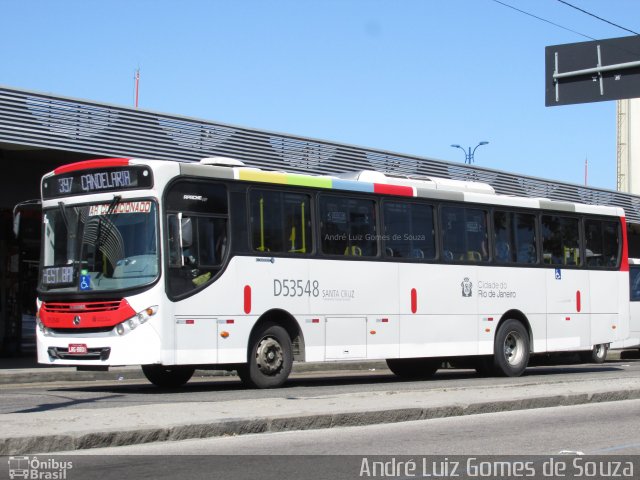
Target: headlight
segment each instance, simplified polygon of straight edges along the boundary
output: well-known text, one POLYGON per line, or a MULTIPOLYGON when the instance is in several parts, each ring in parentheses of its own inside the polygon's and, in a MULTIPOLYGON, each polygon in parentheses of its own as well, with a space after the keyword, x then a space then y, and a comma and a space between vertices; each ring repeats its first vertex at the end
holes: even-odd
POLYGON ((44 325, 41 320, 38 312, 36 315, 36 323, 37 327, 44 336, 48 336, 51 335, 51 331, 46 327, 44 325))
POLYGON ((151 306, 140 312, 128 319, 117 325, 114 330, 117 335, 123 335, 143 324, 148 321, 150 317, 154 316, 158 310, 158 306, 151 306))

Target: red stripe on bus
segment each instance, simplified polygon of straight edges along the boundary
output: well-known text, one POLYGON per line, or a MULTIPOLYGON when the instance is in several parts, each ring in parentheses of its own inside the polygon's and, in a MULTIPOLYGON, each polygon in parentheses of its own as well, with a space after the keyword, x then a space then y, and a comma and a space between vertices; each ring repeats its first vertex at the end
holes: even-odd
POLYGON ((384 184, 374 183, 374 193, 393 195, 406 196, 413 196, 413 188, 406 186, 390 185, 384 184))
POLYGON ((58 302, 44 302, 41 307, 40 312, 40 317, 44 326, 50 328, 60 328, 75 329, 80 331, 85 328, 97 328, 112 327, 137 314, 124 298, 119 301, 62 303, 58 302))
POLYGON ((105 159, 99 159, 77 162, 61 166, 55 169, 53 173, 57 175, 79 170, 84 170, 98 168, 129 166, 129 159, 125 158, 107 158, 105 159))
POLYGON ((620 217, 622 234, 622 256, 620 268, 620 271, 624 272, 628 272, 629 270, 628 241, 627 235, 626 218, 624 217, 620 217))
POLYGON ((251 287, 247 284, 244 288, 244 312, 248 315, 251 311, 251 287))
POLYGON ((578 291, 576 291, 576 309, 579 314, 581 310, 581 293, 578 289, 578 291))
POLYGON ((417 292, 415 288, 414 287, 411 291, 411 311, 414 315, 417 311, 417 292))

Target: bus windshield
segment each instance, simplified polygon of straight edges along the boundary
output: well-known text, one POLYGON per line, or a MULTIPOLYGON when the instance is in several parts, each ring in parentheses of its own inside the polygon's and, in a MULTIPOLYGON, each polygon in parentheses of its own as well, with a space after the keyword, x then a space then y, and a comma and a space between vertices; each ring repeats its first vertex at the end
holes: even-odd
POLYGON ((104 292, 138 287, 153 282, 159 274, 159 263, 157 243, 157 226, 156 203, 150 200, 124 201, 117 195, 111 202, 66 206, 61 201, 57 207, 44 210, 43 215, 44 229, 40 284, 41 291, 52 292, 104 292))

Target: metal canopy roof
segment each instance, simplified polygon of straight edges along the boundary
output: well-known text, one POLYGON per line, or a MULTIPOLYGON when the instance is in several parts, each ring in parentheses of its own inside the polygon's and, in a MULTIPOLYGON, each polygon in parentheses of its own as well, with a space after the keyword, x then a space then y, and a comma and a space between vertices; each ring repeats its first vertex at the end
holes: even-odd
POLYGON ((213 156, 232 157, 248 165, 269 170, 284 170, 297 173, 330 174, 360 170, 376 170, 391 174, 408 175, 424 175, 457 180, 486 182, 500 194, 530 197, 544 197, 555 200, 623 207, 629 222, 640 223, 640 197, 631 194, 526 176, 463 164, 272 132, 143 110, 37 93, 0 86, 0 143, 77 152, 112 157, 133 157, 190 162, 213 156))

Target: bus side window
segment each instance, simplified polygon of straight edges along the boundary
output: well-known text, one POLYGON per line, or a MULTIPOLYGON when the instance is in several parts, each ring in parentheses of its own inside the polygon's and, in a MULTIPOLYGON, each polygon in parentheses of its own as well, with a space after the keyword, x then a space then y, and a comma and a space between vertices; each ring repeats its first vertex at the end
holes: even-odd
POLYGON ((600 267, 605 268, 617 266, 620 247, 619 225, 617 222, 596 220, 587 220, 584 222, 585 236, 585 245, 586 263, 588 267, 595 268, 600 267))
POLYGON ((182 296, 210 282, 221 269, 227 248, 228 224, 228 216, 227 193, 224 185, 216 183, 180 180, 168 188, 167 199, 166 233, 168 246, 168 291, 171 296, 182 296))
POLYGON ((377 245, 376 206, 374 201, 366 199, 337 197, 333 195, 321 195, 320 200, 320 206, 322 250, 325 254, 363 257, 377 255, 377 245))
POLYGON ((511 233, 512 233, 512 225, 513 213, 496 211, 494 214, 494 258, 497 263, 507 263, 513 261, 513 253, 511 233))
POLYGON ((544 263, 552 265, 579 266, 582 264, 579 244, 580 233, 579 226, 579 220, 575 218, 553 215, 542 215, 542 229, 543 251, 544 263))
POLYGON ((443 257, 445 261, 460 261, 472 263, 478 263, 488 260, 486 211, 481 209, 453 206, 448 206, 441 209, 442 215, 441 219, 443 232, 443 257))
POLYGON ((536 240, 537 236, 536 227, 536 215, 532 214, 518 213, 515 216, 514 226, 515 260, 518 263, 532 264, 537 262, 537 249, 536 240))
POLYGON ((431 205, 408 202, 385 201, 383 205, 384 221, 384 233, 383 237, 385 244, 384 252, 387 257, 406 258, 418 260, 435 258, 435 242, 433 218, 433 209, 431 205))
POLYGON ((536 217, 535 214, 495 211, 493 218, 494 232, 494 258, 497 263, 508 263, 531 264, 537 262, 536 234, 536 217))
POLYGON ((260 252, 303 254, 310 254, 313 250, 313 240, 312 236, 310 210, 311 197, 307 194, 287 193, 279 191, 252 189, 250 195, 250 206, 251 244, 253 249, 260 252))

